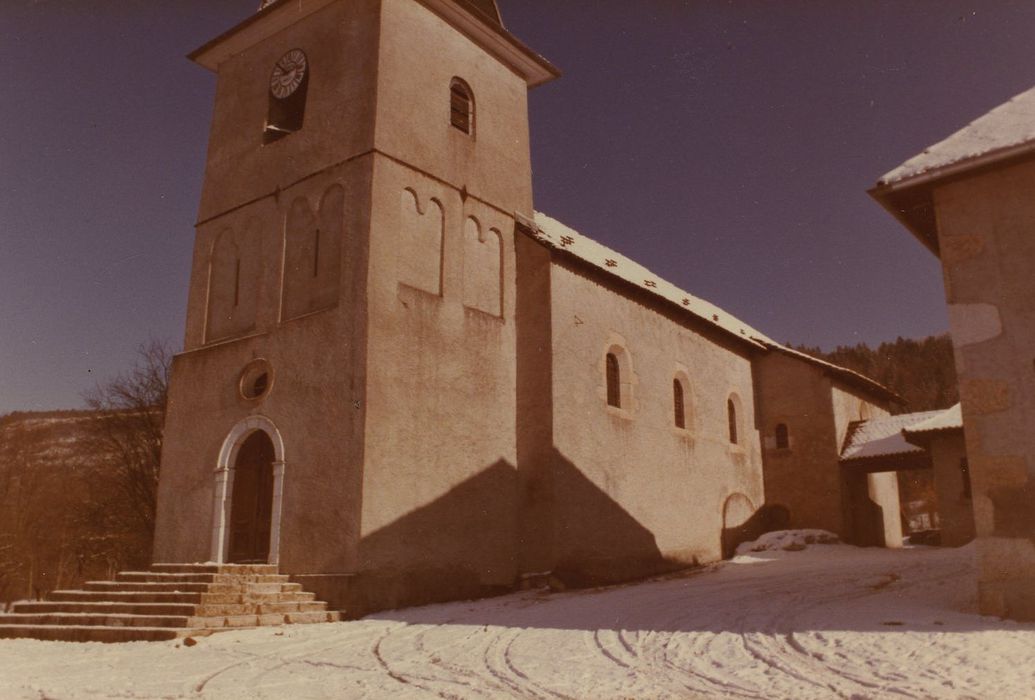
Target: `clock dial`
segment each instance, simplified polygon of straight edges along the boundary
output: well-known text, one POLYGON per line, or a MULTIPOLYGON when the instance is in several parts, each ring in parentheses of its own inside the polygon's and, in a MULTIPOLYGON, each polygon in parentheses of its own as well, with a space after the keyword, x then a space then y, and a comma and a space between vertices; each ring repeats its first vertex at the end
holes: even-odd
POLYGON ((293 49, 280 58, 275 65, 270 78, 270 90, 273 96, 279 99, 285 99, 294 93, 302 83, 307 70, 307 59, 303 51, 299 49, 293 49))

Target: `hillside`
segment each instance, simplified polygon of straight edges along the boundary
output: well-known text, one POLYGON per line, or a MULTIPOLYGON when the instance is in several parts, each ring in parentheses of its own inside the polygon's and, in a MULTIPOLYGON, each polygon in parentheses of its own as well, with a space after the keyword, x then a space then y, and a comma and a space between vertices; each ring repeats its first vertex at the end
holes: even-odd
POLYGON ((57 411, 53 412, 17 412, 0 417, 0 549, 0 607, 12 600, 36 597, 54 589, 76 585, 86 578, 108 577, 125 564, 146 562, 151 544, 127 527, 125 505, 119 497, 117 469, 102 458, 97 441, 104 423, 111 415, 89 411, 57 411))
POLYGON ((907 405, 897 407, 896 413, 924 411, 950 407, 959 400, 956 373, 950 336, 944 334, 918 340, 901 338, 891 342, 885 342, 873 349, 863 342, 852 346, 839 346, 831 352, 824 352, 818 348, 800 345, 795 348, 816 357, 859 372, 890 388, 905 399, 907 405))

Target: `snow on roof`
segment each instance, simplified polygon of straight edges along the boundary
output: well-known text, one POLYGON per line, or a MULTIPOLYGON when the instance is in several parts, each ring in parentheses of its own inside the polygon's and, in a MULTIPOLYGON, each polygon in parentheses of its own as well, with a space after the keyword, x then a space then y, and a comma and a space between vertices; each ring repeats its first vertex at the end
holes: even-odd
POLYGON ((679 288, 629 258, 574 230, 553 218, 536 211, 533 238, 548 247, 565 252, 607 273, 668 301, 694 316, 762 349, 781 351, 818 366, 849 382, 854 383, 893 400, 902 401, 895 393, 862 374, 819 359, 807 354, 782 345, 722 309, 679 288))
POLYGON ((818 358, 798 350, 770 341, 769 348, 803 359, 821 367, 837 377, 851 384, 861 385, 867 389, 881 394, 886 398, 900 403, 904 403, 901 397, 890 389, 861 373, 818 358))
POLYGON ((902 431, 906 428, 939 415, 941 411, 927 411, 859 421, 850 424, 844 448, 841 455, 841 461, 879 457, 918 452, 924 452, 922 448, 906 441, 902 431))
POLYGON ((963 427, 960 402, 953 406, 937 413, 931 418, 903 428, 903 432, 909 437, 929 433, 952 430, 962 430, 963 427))
POLYGON ((681 289, 625 256, 577 232, 558 221, 537 211, 534 219, 537 225, 536 240, 554 249, 561 250, 610 274, 677 305, 695 316, 731 334, 760 347, 776 343, 765 335, 716 306, 681 289))
POLYGON ((880 178, 878 185, 889 185, 916 177, 948 166, 984 156, 991 156, 1035 141, 1035 87, 1017 95, 1007 102, 993 109, 945 139, 931 146, 880 178))

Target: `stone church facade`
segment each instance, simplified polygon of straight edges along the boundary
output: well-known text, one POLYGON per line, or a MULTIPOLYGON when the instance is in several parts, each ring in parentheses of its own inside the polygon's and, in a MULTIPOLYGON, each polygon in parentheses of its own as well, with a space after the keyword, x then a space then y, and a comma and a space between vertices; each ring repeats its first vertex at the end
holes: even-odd
POLYGON ((736 543, 772 526, 823 527, 869 545, 899 543, 895 473, 845 474, 837 461, 850 421, 886 415, 896 396, 870 379, 786 349, 754 329, 533 208, 527 94, 559 72, 505 30, 493 0, 294 0, 266 3, 259 13, 197 50, 191 58, 217 74, 217 89, 192 267, 184 351, 174 359, 162 463, 154 561, 272 563, 337 608, 352 612, 489 593, 550 575, 571 585, 628 579, 727 556, 736 543))

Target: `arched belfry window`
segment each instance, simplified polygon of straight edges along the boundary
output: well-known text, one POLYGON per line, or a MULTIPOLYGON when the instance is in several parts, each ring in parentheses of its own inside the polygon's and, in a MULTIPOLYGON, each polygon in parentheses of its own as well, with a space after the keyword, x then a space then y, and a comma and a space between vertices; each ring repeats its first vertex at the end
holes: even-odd
POLYGON ((310 69, 306 54, 300 49, 292 49, 279 58, 274 65, 269 78, 268 101, 268 112, 263 134, 265 143, 271 143, 303 128, 310 69))
POLYGON ((732 397, 727 400, 728 427, 729 431, 729 440, 731 444, 738 444, 737 408, 732 397))
POLYGON ((786 424, 780 423, 775 427, 775 435, 776 447, 779 449, 785 449, 789 448, 789 438, 788 429, 786 424))
POLYGON ((607 401, 608 405, 618 408, 621 408, 621 379, 619 362, 617 356, 613 353, 606 354, 606 379, 607 401))
POLYGON ((473 94, 469 85, 460 78, 454 78, 450 85, 450 120, 453 127, 469 135, 473 135, 475 112, 473 94))
POLYGON ((677 377, 673 381, 674 422, 675 427, 682 429, 686 429, 685 406, 685 399, 683 386, 681 381, 677 377))

